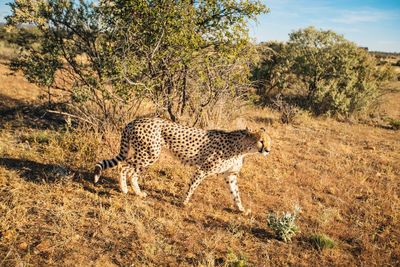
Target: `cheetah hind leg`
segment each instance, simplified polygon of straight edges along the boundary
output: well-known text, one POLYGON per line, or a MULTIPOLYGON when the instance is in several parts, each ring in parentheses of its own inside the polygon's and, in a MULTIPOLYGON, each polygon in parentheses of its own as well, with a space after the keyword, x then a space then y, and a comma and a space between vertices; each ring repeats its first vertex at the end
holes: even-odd
POLYGON ((94 172, 94 183, 96 184, 99 180, 101 175, 102 169, 100 165, 98 163, 95 167, 94 172))
POLYGON ((128 193, 127 181, 126 181, 128 174, 129 170, 130 172, 130 167, 128 166, 122 166, 121 169, 119 179, 119 183, 121 191, 126 194, 127 193, 128 193))
POLYGON ((131 167, 128 175, 131 179, 131 184, 132 188, 137 195, 142 198, 145 198, 147 195, 148 194, 142 191, 141 190, 138 184, 139 172, 140 174, 140 172, 131 167))

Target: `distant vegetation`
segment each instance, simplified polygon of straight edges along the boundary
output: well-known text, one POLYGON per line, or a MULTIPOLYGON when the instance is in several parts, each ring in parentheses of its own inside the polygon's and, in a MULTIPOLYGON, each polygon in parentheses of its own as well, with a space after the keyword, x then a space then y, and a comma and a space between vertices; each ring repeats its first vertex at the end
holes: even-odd
POLYGON ((400 53, 398 52, 390 52, 374 51, 370 51, 371 54, 377 57, 383 57, 381 58, 392 57, 399 57, 400 55, 400 53))

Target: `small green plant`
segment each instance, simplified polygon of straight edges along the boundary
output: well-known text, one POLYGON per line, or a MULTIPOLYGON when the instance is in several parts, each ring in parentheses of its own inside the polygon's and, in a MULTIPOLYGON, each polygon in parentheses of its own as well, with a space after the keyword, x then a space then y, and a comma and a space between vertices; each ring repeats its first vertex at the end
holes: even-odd
POLYGON ((229 251, 227 255, 226 264, 226 266, 233 267, 242 267, 249 266, 249 264, 247 262, 247 258, 241 255, 237 256, 233 251, 229 251))
POLYGON ((285 212, 281 217, 278 213, 271 213, 268 215, 267 222, 268 227, 270 227, 275 233, 277 237, 285 242, 289 242, 293 236, 299 232, 299 228, 296 224, 295 221, 300 213, 301 212, 301 208, 299 206, 295 206, 294 209, 293 213, 289 212, 285 212))
POLYGON ((399 130, 400 128, 400 120, 392 119, 390 119, 389 124, 391 128, 395 130, 399 130))
POLYGON ((328 236, 324 234, 313 234, 312 236, 311 234, 310 240, 311 244, 316 248, 320 250, 326 249, 330 249, 335 247, 336 245, 335 241, 333 240, 328 236))

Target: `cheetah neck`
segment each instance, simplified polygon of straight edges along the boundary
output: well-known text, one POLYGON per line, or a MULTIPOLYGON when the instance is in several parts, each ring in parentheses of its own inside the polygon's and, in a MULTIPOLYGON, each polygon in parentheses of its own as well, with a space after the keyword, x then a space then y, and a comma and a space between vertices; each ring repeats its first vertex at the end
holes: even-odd
POLYGON ((242 133, 244 132, 240 131, 239 132, 235 131, 235 132, 228 133, 233 137, 228 139, 230 140, 234 140, 230 142, 230 149, 233 155, 236 156, 242 156, 254 153, 248 148, 257 145, 254 143, 253 145, 253 142, 248 134, 244 134, 242 133))

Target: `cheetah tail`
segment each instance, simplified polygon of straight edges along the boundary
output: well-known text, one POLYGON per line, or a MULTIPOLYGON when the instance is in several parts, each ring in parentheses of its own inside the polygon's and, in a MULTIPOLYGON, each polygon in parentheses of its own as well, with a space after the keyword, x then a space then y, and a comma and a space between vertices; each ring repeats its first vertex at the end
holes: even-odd
POLYGON ((109 160, 103 160, 99 162, 95 165, 94 174, 94 183, 96 183, 99 181, 101 174, 102 171, 109 168, 115 167, 119 162, 125 160, 127 156, 121 153, 114 158, 109 160))
POLYGON ((125 130, 122 132, 121 139, 120 153, 114 158, 109 160, 104 160, 97 163, 94 170, 94 183, 96 183, 99 181, 102 170, 103 170, 114 167, 114 166, 118 165, 118 162, 123 161, 128 157, 128 155, 130 147, 130 142, 125 130))

